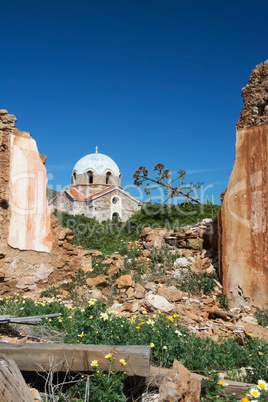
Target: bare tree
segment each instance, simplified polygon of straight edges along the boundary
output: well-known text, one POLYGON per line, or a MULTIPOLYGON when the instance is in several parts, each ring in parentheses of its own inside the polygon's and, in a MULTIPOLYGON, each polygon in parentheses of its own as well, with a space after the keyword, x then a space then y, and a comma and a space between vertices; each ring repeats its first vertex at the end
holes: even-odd
POLYGON ((195 191, 203 186, 203 183, 199 183, 195 184, 191 182, 187 184, 183 182, 187 171, 181 170, 177 171, 178 177, 174 178, 176 179, 171 180, 171 172, 169 169, 165 169, 164 164, 159 163, 154 166, 154 171, 157 171, 155 179, 148 177, 148 171, 145 166, 140 166, 133 175, 134 181, 134 185, 139 187, 144 183, 146 183, 144 190, 148 196, 151 192, 151 191, 161 187, 164 188, 164 192, 167 196, 167 198, 164 202, 168 201, 171 202, 171 198, 181 195, 183 196, 185 201, 192 201, 201 204, 199 200, 191 195, 195 191), (176 186, 172 183, 178 181, 176 186))

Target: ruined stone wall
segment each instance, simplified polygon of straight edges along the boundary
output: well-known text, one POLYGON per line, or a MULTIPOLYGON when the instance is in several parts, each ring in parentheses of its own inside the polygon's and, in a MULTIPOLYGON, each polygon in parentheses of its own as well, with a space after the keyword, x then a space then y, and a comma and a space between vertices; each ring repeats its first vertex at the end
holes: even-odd
POLYGON ((45 196, 47 179, 45 170, 35 142, 27 132, 21 131, 15 127, 16 117, 8 114, 7 110, 0 110, 0 295, 29 292, 40 292, 44 287, 70 280, 71 276, 80 268, 88 264, 87 257, 81 247, 72 245, 67 241, 73 237, 72 231, 57 226, 55 218, 50 218, 47 201, 45 196))
POLYGON ((268 124, 268 59, 264 64, 262 63, 256 66, 252 72, 250 76, 248 84, 242 89, 241 94, 243 98, 244 105, 239 119, 236 126, 238 130, 261 125, 268 124))
POLYGON ((262 307, 268 303, 268 165, 268 61, 263 64, 259 64, 252 72, 248 84, 242 91, 244 106, 237 124, 236 143, 236 156, 234 165, 220 211, 219 218, 219 238, 220 270, 224 292, 228 295, 231 305, 243 305, 247 303, 262 307))

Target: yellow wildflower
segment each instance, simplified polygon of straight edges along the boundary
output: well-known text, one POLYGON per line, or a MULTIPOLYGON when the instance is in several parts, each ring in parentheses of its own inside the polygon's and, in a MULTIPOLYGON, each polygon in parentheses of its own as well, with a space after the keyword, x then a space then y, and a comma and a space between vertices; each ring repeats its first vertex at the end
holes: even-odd
POLYGON ((228 384, 224 381, 219 381, 218 384, 222 386, 227 386, 228 384))

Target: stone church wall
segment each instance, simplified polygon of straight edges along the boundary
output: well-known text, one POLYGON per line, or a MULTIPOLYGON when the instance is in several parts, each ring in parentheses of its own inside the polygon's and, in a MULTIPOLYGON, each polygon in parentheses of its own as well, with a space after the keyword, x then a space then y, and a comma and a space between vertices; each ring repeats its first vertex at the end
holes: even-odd
POLYGON ((127 195, 116 189, 115 190, 96 198, 88 200, 78 200, 71 197, 63 190, 59 192, 51 207, 51 211, 56 210, 63 211, 73 215, 84 215, 90 218, 94 217, 99 221, 111 219, 114 213, 117 213, 122 221, 127 221, 133 213, 141 208, 140 204, 127 195), (113 201, 114 198, 118 200, 115 204, 113 201))
POLYGON ((135 201, 120 191, 115 189, 115 190, 98 198, 93 200, 94 213, 97 220, 101 221, 103 220, 112 219, 113 213, 118 213, 121 220, 126 222, 134 212, 140 210, 140 205, 135 201), (118 202, 115 204, 113 204, 112 200, 114 197, 118 198, 118 202))

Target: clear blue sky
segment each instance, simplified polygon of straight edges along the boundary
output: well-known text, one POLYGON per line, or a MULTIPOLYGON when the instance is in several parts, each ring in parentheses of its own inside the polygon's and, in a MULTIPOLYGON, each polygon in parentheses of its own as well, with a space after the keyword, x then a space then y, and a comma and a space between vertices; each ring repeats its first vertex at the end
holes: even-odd
MULTIPOLYGON (((185 178, 193 182, 203 181, 208 188, 205 193, 219 203, 220 192, 226 188, 235 157, 235 127, 243 104, 240 91, 247 84, 251 69, 268 58, 267 28, 268 24, 268 0, 241 1, 237 0, 219 2, 215 1, 143 0, 11 1, 1 1, 1 21, 0 106, 18 117, 17 127, 22 130, 29 131, 37 142, 40 152, 48 156, 47 166, 50 187, 57 188, 69 184, 73 167, 78 160, 85 155, 94 152, 97 144, 100 152, 108 155, 117 163, 122 173, 122 187, 132 184, 132 175, 139 165, 145 165, 151 172, 154 165, 160 162, 173 171, 183 169, 190 173, 185 178)), ((127 188, 135 197, 139 194, 132 188, 127 188)))

